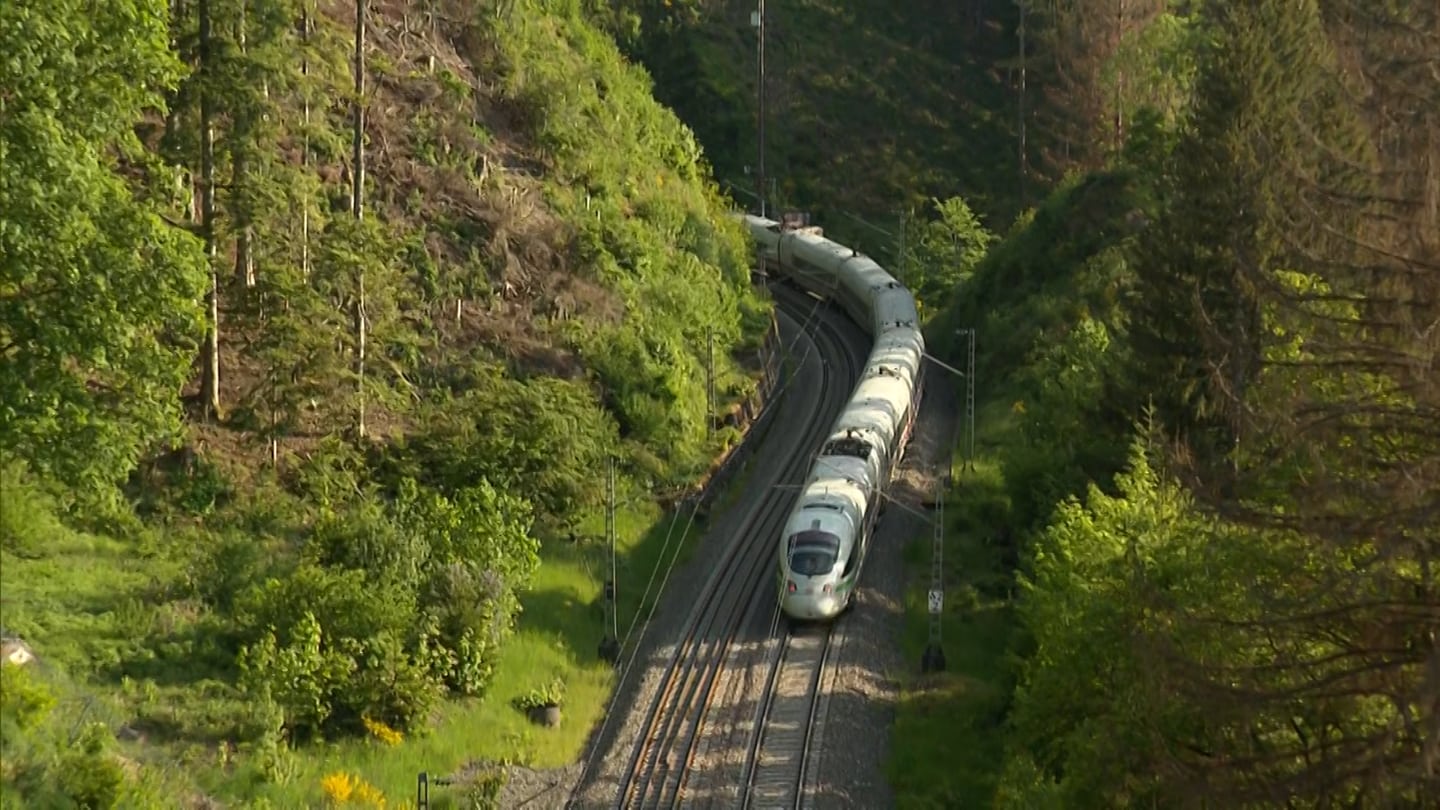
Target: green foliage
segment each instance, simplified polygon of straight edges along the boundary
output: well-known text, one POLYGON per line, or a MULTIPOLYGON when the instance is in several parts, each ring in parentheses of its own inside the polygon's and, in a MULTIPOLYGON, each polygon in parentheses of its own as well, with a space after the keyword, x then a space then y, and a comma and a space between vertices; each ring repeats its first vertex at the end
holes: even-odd
POLYGON ((131 129, 146 112, 163 107, 159 93, 177 80, 181 67, 168 47, 165 4, 156 0, 108 0, 99 4, 69 1, 52 3, 7 3, 0 13, 0 51, 8 55, 0 69, 0 85, 8 88, 0 129, 0 413, 0 445, 15 450, 35 468, 89 493, 117 484, 152 443, 175 436, 180 426, 175 393, 188 377, 199 326, 198 298, 205 274, 197 241, 162 221, 154 207, 136 198, 115 170, 115 154, 134 155, 140 146, 131 129))
POLYGON ((556 678, 544 685, 533 689, 518 700, 518 707, 524 710, 528 710, 561 705, 564 699, 565 685, 563 680, 556 678))
POLYGON ((1197 14, 1189 10, 1177 14, 1178 4, 1168 1, 1158 14, 1122 37, 1102 69, 1101 82, 1109 97, 1117 99, 1123 119, 1132 126, 1135 120, 1153 115, 1173 127, 1181 122, 1191 99, 1204 31, 1197 14))
POLYGON ((42 552, 46 543, 53 535, 67 531, 57 518, 54 498, 40 486, 35 477, 28 472, 22 463, 0 464, 0 549, 22 556, 33 556, 42 552))
MULTIPOLYGON (((37 727, 20 768, 25 806, 62 806, 61 790, 96 805, 146 806, 152 782, 238 804, 260 792, 282 807, 314 804, 304 783, 318 759, 364 743, 308 751, 301 742, 358 736, 364 718, 379 719, 422 739, 444 698, 506 694, 448 705, 504 727, 517 684, 562 671, 574 725, 541 741, 469 743, 495 755, 507 743, 548 764, 573 755, 612 682, 609 668, 587 666, 597 623, 574 599, 591 599, 601 580, 588 546, 547 550, 547 592, 527 601, 529 632, 507 659, 525 590, 540 569, 537 533, 590 520, 603 493, 595 472, 618 455, 622 489, 637 497, 709 461, 704 395, 706 330, 714 334, 719 379, 737 377, 732 350, 752 346, 769 313, 748 286, 748 245, 714 186, 693 135, 652 99, 650 85, 572 5, 438 19, 436 67, 405 62, 387 34, 372 39, 365 220, 344 216, 351 78, 348 23, 331 8, 283 0, 210 0, 211 48, 198 71, 197 4, 113 0, 92 4, 7 4, 0 12, 0 104, 0 445, 0 533, 6 619, 84 694, 111 703, 105 722, 144 738, 61 761, 49 729, 37 727), (196 238, 201 90, 208 96, 214 133, 223 418, 184 426, 180 408, 196 350, 208 272, 196 238), (356 414, 355 320, 363 281, 368 338, 364 396, 374 418, 370 442, 343 434, 356 414), (547 201, 535 213, 509 207, 538 165, 547 201), (573 289, 575 310, 546 317, 543 295, 573 289), (129 476, 125 502, 78 510, 129 476), (152 454, 187 426, 191 434, 180 458, 152 454), (564 377, 538 374, 531 351, 568 368, 564 377), (306 43, 296 31, 302 9, 312 18, 306 43), (494 291, 521 281, 520 300, 494 291)), ((372 31, 389 31, 398 9, 371 4, 372 31)), ((77 727, 65 709, 47 722, 77 727)))
POLYGON ((110 724, 96 721, 90 711, 76 713, 63 706, 70 700, 33 665, 20 666, 0 662, 0 757, 5 765, 0 768, 0 787, 8 807, 150 808, 163 806, 150 783, 130 777, 117 748, 110 724))
POLYGON ((1015 376, 1016 388, 1022 395, 1010 406, 1016 413, 1016 440, 1004 462, 1005 474, 1018 514, 1031 521, 1044 520, 1053 505, 1076 493, 1082 493, 1090 481, 1107 481, 1123 462, 1122 423, 1115 419, 1106 391, 1124 350, 1112 341, 1110 327, 1083 314, 1078 322, 1049 345, 1039 344, 1015 376))
MULTIPOLYGON (((1027 657, 1013 717, 1016 743, 1031 755, 1046 773, 1061 774, 1060 807, 1101 807, 1151 799, 1142 774, 1134 758, 1144 756, 1143 729, 1151 723, 1166 723, 1177 707, 1169 704, 1129 645, 1135 630, 1149 626, 1139 599, 1131 591, 1135 566, 1146 564, 1159 550, 1189 535, 1195 526, 1187 521, 1186 502, 1175 485, 1159 481, 1140 451, 1132 452, 1130 469, 1117 480, 1120 496, 1116 499, 1092 488, 1083 506, 1072 497, 1059 507, 1054 524, 1037 540, 1031 552, 1033 573, 1020 579, 1025 595, 1019 611, 1034 651, 1027 657)), ((1006 789, 1022 801, 1033 799, 1032 786, 1006 789)), ((1023 765, 1006 776, 1018 777, 1030 766, 1023 765)))
POLYGON ((125 781, 125 775, 120 765, 109 752, 113 744, 113 734, 104 724, 93 723, 86 726, 80 734, 75 748, 62 756, 55 772, 60 792, 78 807, 93 810, 108 810, 119 804, 125 781))
POLYGON ((923 313, 950 300, 959 285, 967 281, 983 259, 996 237, 983 226, 963 197, 953 197, 945 200, 933 199, 934 219, 924 219, 913 227, 907 225, 906 248, 900 268, 895 268, 917 299, 923 313))
MULTIPOLYGON (((512 632, 519 607, 517 592, 525 587, 538 564, 538 544, 529 534, 532 507, 521 499, 499 494, 484 481, 448 499, 407 479, 401 482, 399 499, 389 511, 364 498, 343 512, 321 515, 307 541, 302 565, 235 596, 235 621, 246 643, 239 656, 240 682, 257 701, 273 701, 283 714, 285 728, 296 740, 307 740, 323 732, 355 730, 366 716, 408 732, 422 727, 439 698, 449 691, 470 696, 484 689, 501 643, 512 632)), ((231 584, 223 580, 208 587, 212 594, 228 595, 231 584)), ((216 554, 234 555, 233 545, 221 544, 216 554)))
MULTIPOLYGON (((893 244, 893 235, 878 236, 875 227, 893 230, 899 212, 960 191, 988 219, 1007 221, 1021 205, 1014 91, 1007 78, 1015 74, 1017 5, 1012 3, 896 3, 885 0, 812 0, 801 3, 769 3, 766 57, 766 175, 773 187, 770 210, 791 206, 811 212, 837 240, 875 256, 892 254, 876 247, 877 239, 893 244)), ((735 200, 754 209, 757 144, 756 35, 748 20, 755 3, 690 0, 624 0, 614 3, 590 2, 594 15, 657 80, 656 95, 694 129, 735 200)))
POLYGON ((28 667, 0 662, 0 727, 4 727, 0 739, 0 745, 13 742, 22 734, 32 731, 37 725, 44 721, 55 704, 56 698, 45 685, 36 681, 28 667))
POLYGON ((587 274, 621 294, 626 310, 622 323, 599 329, 577 328, 566 332, 606 389, 604 400, 619 421, 622 435, 638 439, 671 464, 693 465, 705 448, 703 351, 707 326, 713 331, 718 355, 740 342, 743 321, 757 306, 748 288, 748 253, 742 227, 724 215, 727 209, 713 186, 701 180, 706 170, 692 133, 651 98, 651 80, 637 68, 626 64, 610 39, 573 9, 546 13, 539 4, 523 0, 486 19, 499 53, 490 69, 503 77, 504 95, 534 129, 551 169, 546 198, 576 226, 576 258, 587 274))
POLYGON ((1146 403, 1125 382, 1128 318, 1122 302, 1134 279, 1132 254, 1147 211, 1154 203, 1145 180, 1125 168, 1071 181, 1013 227, 980 261, 971 277, 958 287, 949 307, 927 325, 932 347, 952 364, 963 362, 963 344, 953 334, 959 328, 977 329, 977 377, 988 393, 982 395, 1008 410, 1018 430, 1008 440, 1001 460, 1007 489, 1015 507, 1015 528, 1023 530, 1046 523, 1051 506, 1071 494, 1082 494, 1088 481, 1107 481, 1120 467, 1133 416, 1146 403))
POLYGON ((547 514, 560 517, 597 502, 604 492, 596 483, 595 470, 602 468, 606 457, 617 450, 615 426, 587 388, 572 381, 538 376, 523 381, 510 378, 493 366, 481 366, 465 380, 465 393, 428 403, 421 412, 426 428, 388 448, 378 468, 382 477, 410 476, 443 492, 456 492, 482 479, 508 492, 523 492, 547 514))

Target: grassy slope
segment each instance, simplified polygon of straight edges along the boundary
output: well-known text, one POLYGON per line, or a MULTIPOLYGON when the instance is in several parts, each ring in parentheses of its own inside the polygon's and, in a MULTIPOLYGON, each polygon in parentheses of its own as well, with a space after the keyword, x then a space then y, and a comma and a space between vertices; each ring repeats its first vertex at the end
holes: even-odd
MULTIPOLYGON (((97 720, 127 732, 120 751, 163 796, 186 797, 203 793, 235 800, 267 800, 279 807, 317 806, 322 775, 341 770, 357 773, 396 801, 412 794, 417 772, 448 773, 473 759, 506 757, 543 767, 576 759, 613 686, 612 670, 597 660, 603 613, 598 600, 607 571, 607 552, 597 543, 545 538, 542 567, 527 595, 518 632, 502 653, 492 687, 483 699, 451 704, 432 733, 390 748, 370 739, 299 752, 263 778, 261 752, 227 743, 249 719, 249 707, 231 690, 227 658, 205 640, 196 605, 178 594, 191 553, 207 530, 192 519, 138 530, 124 538, 77 532, 50 519, 53 507, 5 487, 3 508, 32 526, 34 553, 0 552, 0 624, 23 635, 42 657, 41 675, 61 697, 44 736, 64 742, 82 720, 97 720), (566 720, 555 730, 532 726, 511 702, 557 675, 566 681, 566 720), (171 651, 146 646, 156 638, 171 651)), ((467 301, 463 325, 436 318, 434 350, 451 358, 494 357, 530 374, 576 365, 549 313, 554 299, 574 296, 578 323, 607 320, 608 298, 593 284, 552 261, 559 245, 542 243, 565 228, 546 204, 532 136, 497 109, 488 110, 481 143, 456 134, 452 140, 489 158, 488 184, 466 176, 475 157, 437 165, 417 152, 431 122, 473 135, 468 103, 455 103, 455 88, 493 90, 472 75, 464 58, 444 42, 436 76, 404 67, 388 6, 376 10, 374 140, 387 148, 375 155, 376 205, 398 225, 442 230, 441 262, 462 260, 444 251, 478 241, 481 255, 500 262, 519 293, 467 301)), ((622 635, 639 609, 639 591, 665 551, 667 561, 681 539, 659 507, 631 490, 619 518, 621 562, 620 613, 622 635)), ((197 429, 236 491, 226 517, 255 538, 265 535, 265 514, 280 498, 264 487, 264 446, 237 431, 210 427, 197 429)), ((237 344, 225 382, 227 401, 240 399, 258 371, 246 366, 237 344)), ((734 358, 720 356, 718 388, 724 398, 747 374, 734 358)), ((600 535, 604 516, 593 508, 580 522, 581 537, 600 535)), ((312 448, 295 440, 284 451, 300 453, 312 448)), ((343 18, 326 31, 343 39, 343 18)))
POLYGON ((975 469, 964 471, 958 453, 953 471, 960 486, 948 495, 945 539, 946 613, 942 618, 941 646, 947 660, 944 673, 920 674, 917 666, 930 638, 927 599, 932 541, 929 535, 915 538, 906 551, 911 583, 905 598, 906 619, 903 644, 907 660, 916 666, 902 678, 902 694, 886 770, 901 808, 986 806, 1002 761, 999 728, 1012 685, 1005 657, 1013 635, 1010 566, 995 536, 1005 521, 1006 506, 998 456, 1008 436, 1009 424, 1002 404, 984 403, 977 421, 975 469))
MULTIPOLYGON (((518 632, 503 649, 492 684, 483 698, 453 704, 431 734, 390 747, 371 739, 340 744, 318 756, 300 761, 290 783, 263 787, 257 792, 281 806, 318 801, 320 777, 338 770, 358 774, 396 800, 407 795, 422 770, 438 776, 454 773, 473 760, 506 758, 535 767, 556 767, 572 762, 582 753, 594 723, 601 719, 615 681, 614 670, 595 656, 604 629, 600 593, 608 559, 600 544, 573 546, 558 540, 546 546, 541 570, 523 600, 524 612, 518 632), (565 714, 561 724, 552 730, 534 725, 513 705, 516 699, 556 676, 566 681, 565 714)), ((692 540, 704 527, 696 524, 684 538, 654 507, 643 505, 617 512, 617 533, 624 566, 641 575, 622 576, 622 583, 643 579, 659 561, 668 539, 667 561, 676 544, 692 540)), ((638 586, 619 593, 621 634, 640 607, 638 586)), ((216 792, 243 795, 257 793, 243 779, 217 782, 216 792)), ((604 518, 596 514, 582 524, 588 535, 599 528, 604 518)))
MULTIPOLYGON (((164 624, 183 625, 182 603, 164 602, 158 588, 181 574, 179 564, 156 547, 138 554, 132 543, 55 527, 46 534, 45 552, 31 557, 0 551, 6 626, 20 628, 43 657, 42 671, 62 699, 50 723, 59 732, 86 719, 141 728, 146 738, 124 746, 125 755, 165 770, 170 789, 198 788, 221 799, 267 798, 281 808, 319 803, 319 778, 334 771, 354 772, 393 797, 405 796, 421 770, 446 775, 473 759, 508 759, 545 768, 573 762, 602 712, 614 682, 614 671, 595 656, 603 631, 600 585, 608 575, 608 556, 600 542, 550 541, 532 588, 523 596, 524 612, 517 635, 504 647, 491 688, 483 698, 451 704, 432 733, 392 747, 368 739, 303 753, 287 763, 283 779, 271 784, 259 776, 259 762, 242 756, 227 759, 221 752, 223 729, 238 722, 249 708, 217 683, 195 684, 192 673, 157 670, 152 678, 111 680, 109 668, 147 656, 143 641, 164 624), (511 702, 557 675, 566 681, 566 718, 553 730, 533 726, 511 702), (193 733, 167 740, 165 727, 216 731, 214 740, 193 733)), ((686 549, 705 526, 674 521, 644 499, 616 513, 621 564, 620 627, 622 637, 641 606, 640 596, 651 569, 686 549)), ((595 537, 604 524, 598 512, 581 523, 581 537, 595 537)), ((20 508, 21 501, 7 500, 6 507, 20 508)))

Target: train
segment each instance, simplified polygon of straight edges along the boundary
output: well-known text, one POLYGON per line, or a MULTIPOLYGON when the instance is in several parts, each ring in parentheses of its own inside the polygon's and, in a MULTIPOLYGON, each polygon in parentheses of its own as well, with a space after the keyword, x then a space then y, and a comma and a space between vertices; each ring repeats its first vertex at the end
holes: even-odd
POLYGON ((893 480, 911 436, 923 391, 925 346, 915 300, 910 291, 869 257, 824 237, 819 228, 793 226, 750 214, 741 215, 755 243, 759 271, 833 303, 871 337, 873 344, 857 385, 822 444, 785 523, 778 549, 778 597, 781 610, 792 624, 833 621, 852 606, 870 542, 893 480))

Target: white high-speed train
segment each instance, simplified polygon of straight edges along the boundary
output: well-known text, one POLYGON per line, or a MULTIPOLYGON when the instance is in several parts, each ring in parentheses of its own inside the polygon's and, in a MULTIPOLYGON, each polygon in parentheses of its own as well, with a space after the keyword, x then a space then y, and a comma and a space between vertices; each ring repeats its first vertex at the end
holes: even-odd
POLYGON ((789 280, 810 293, 833 301, 873 338, 873 347, 854 392, 829 434, 784 527, 779 550, 779 584, 781 609, 794 621, 832 620, 851 605, 869 545, 889 485, 911 435, 923 387, 924 342, 913 295, 873 260, 817 234, 816 229, 786 230, 772 220, 745 214, 744 219, 756 243, 761 266, 772 275, 789 280))

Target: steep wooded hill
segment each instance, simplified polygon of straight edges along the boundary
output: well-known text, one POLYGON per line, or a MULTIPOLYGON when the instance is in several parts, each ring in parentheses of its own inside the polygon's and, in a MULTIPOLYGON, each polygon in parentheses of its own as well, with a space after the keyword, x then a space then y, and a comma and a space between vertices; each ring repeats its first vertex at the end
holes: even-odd
POLYGON ((712 338, 719 411, 748 392, 745 358, 769 324, 768 305, 750 290, 747 247, 692 137, 578 4, 273 0, 7 2, 0 17, 0 335, 0 544, 4 629, 31 644, 43 667, 5 668, 5 802, 171 805, 176 794, 311 807, 339 793, 406 793, 419 769, 454 769, 477 757, 572 758, 608 687, 609 669, 596 660, 604 550, 595 546, 606 459, 617 459, 625 573, 654 564, 644 540, 658 500, 692 484, 737 432, 711 429, 707 389, 712 338), (474 742, 473 727, 526 729, 520 698, 553 680, 578 722, 534 750, 517 734, 474 742), (374 764, 367 746, 320 743, 366 736, 385 746, 415 734, 374 764), (222 764, 169 771, 169 764, 220 746, 222 764))
MULTIPOLYGON (((889 260, 895 256, 902 211, 924 220, 929 199, 962 195, 995 226, 1007 224, 1018 212, 1022 195, 1015 95, 1016 13, 1011 4, 976 2, 885 2, 878 0, 803 0, 766 5, 766 171, 772 204, 810 211, 835 237, 889 260)), ((717 175, 746 204, 754 204, 757 137, 758 38, 750 17, 757 4, 749 0, 638 1, 614 4, 610 25, 623 45, 657 76, 657 96, 692 126, 714 160, 717 175)))

